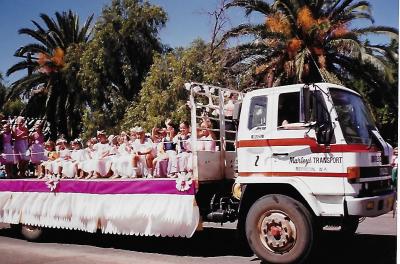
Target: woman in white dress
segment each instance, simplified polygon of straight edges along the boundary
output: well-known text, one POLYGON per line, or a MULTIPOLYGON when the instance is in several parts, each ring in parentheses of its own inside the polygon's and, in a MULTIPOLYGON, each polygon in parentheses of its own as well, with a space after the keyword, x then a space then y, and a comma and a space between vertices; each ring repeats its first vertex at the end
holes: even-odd
POLYGON ((17 162, 17 161, 14 154, 12 143, 12 134, 11 127, 9 123, 4 123, 2 129, 3 129, 1 133, 0 134, 0 140, 2 140, 3 151, 0 150, 2 153, 0 157, 1 164, 4 164, 7 176, 7 178, 14 178, 13 171, 13 167, 17 162))
POLYGON ((92 138, 86 142, 86 146, 87 146, 84 150, 85 159, 82 161, 78 163, 78 169, 80 170, 80 174, 79 178, 85 178, 89 179, 89 178, 93 177, 94 172, 94 168, 92 160, 92 157, 94 157, 95 153, 94 145, 97 143, 97 138, 92 138))
POLYGON ((135 141, 133 147, 134 151, 134 155, 132 160, 132 164, 137 174, 136 177, 146 177, 153 174, 153 161, 154 157, 153 152, 153 143, 150 138, 146 138, 143 128, 140 127, 136 129, 137 138, 135 141))
POLYGON ((98 131, 97 133, 97 137, 99 141, 98 143, 94 145, 94 157, 92 157, 92 161, 94 172, 95 173, 92 178, 106 178, 110 177, 113 173, 111 169, 112 160, 111 153, 112 149, 109 143, 105 132, 103 131, 98 131))
POLYGON ((78 166, 78 164, 86 159, 86 154, 84 149, 82 149, 82 145, 79 139, 75 139, 75 140, 71 142, 72 150, 71 149, 70 159, 66 160, 63 162, 62 173, 63 177, 69 178, 73 178, 78 176, 80 173, 78 166))
POLYGON ((59 157, 51 163, 52 169, 53 172, 58 174, 60 177, 64 177, 63 172, 63 170, 64 164, 69 162, 71 158, 71 152, 68 145, 66 140, 63 138, 61 138, 56 141, 56 144, 58 148, 59 157))
POLYGON ((192 155, 191 136, 189 132, 190 128, 189 124, 186 120, 180 124, 179 128, 180 132, 174 137, 174 142, 176 143, 178 155, 177 156, 178 172, 189 172, 193 170, 192 161, 192 155))
POLYGON ((198 133, 197 150, 200 151, 215 151, 216 147, 216 137, 212 130, 211 131, 212 127, 211 123, 206 120, 201 123, 200 128, 201 128, 199 132, 198 133))

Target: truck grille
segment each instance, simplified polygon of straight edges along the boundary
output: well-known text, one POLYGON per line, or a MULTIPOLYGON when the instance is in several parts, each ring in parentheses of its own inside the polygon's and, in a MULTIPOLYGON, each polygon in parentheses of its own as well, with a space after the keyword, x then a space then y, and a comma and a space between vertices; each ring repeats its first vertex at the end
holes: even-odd
POLYGON ((393 190, 392 184, 392 180, 391 179, 387 179, 385 180, 381 180, 368 182, 362 183, 361 188, 361 189, 358 196, 359 198, 364 197, 368 197, 372 196, 381 195, 392 192, 393 190))

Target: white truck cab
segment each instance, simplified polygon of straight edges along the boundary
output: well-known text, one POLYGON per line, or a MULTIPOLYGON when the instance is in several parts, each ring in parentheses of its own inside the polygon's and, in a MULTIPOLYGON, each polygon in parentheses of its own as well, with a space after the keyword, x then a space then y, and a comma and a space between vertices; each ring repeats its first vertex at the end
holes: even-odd
POLYGON ((367 108, 359 94, 345 87, 329 83, 299 84, 270 88, 256 89, 246 93, 240 93, 232 121, 224 117, 224 99, 221 94, 239 92, 217 87, 196 83, 190 83, 185 86, 191 91, 192 133, 196 136, 197 120, 209 115, 209 111, 201 110, 202 106, 218 109, 219 133, 219 151, 212 153, 196 150, 194 156, 195 168, 194 173, 199 182, 197 199, 204 221, 226 222, 238 220, 238 229, 244 233, 251 248, 262 260, 274 263, 297 263, 305 260, 311 249, 315 235, 326 225, 340 226, 343 233, 354 233, 357 229, 359 218, 379 216, 392 210, 395 197, 391 181, 391 168, 389 164, 392 147, 382 139, 367 108), (228 151, 226 147, 228 135, 225 128, 228 122, 233 122, 237 125, 236 142, 236 151, 228 151), (196 104, 196 94, 207 95, 210 100, 207 104, 196 104), (234 154, 237 160, 237 170, 235 174, 231 168, 234 154), (217 104, 212 103, 211 89, 217 93, 217 104))

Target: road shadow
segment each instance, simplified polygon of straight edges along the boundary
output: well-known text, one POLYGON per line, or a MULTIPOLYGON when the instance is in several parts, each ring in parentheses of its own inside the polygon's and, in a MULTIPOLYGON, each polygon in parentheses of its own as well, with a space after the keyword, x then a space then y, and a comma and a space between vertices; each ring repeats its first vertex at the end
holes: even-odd
MULTIPOLYGON (((110 248, 140 252, 147 253, 154 253, 178 256, 207 257, 234 256, 250 257, 251 262, 256 263, 260 263, 260 261, 238 241, 236 231, 231 229, 209 228, 205 228, 204 231, 196 233, 192 238, 139 237, 133 236, 111 235, 98 233, 94 234, 77 231, 58 230, 52 229, 47 230, 46 235, 42 241, 38 242, 44 244, 48 243, 86 245, 104 248, 110 248)), ((305 263, 314 264, 346 263, 381 264, 392 264, 396 263, 396 236, 380 235, 364 235, 358 234, 354 237, 350 239, 344 239, 331 234, 324 234, 320 240, 310 259, 305 263)), ((19 237, 9 229, 0 230, 0 236, 19 237)))
POLYGON ((331 233, 327 232, 320 239, 310 258, 306 263, 314 264, 318 264, 322 263, 326 264, 349 263, 378 264, 393 264, 397 263, 396 260, 397 236, 385 235, 357 234, 353 237, 349 238, 344 238, 331 233))

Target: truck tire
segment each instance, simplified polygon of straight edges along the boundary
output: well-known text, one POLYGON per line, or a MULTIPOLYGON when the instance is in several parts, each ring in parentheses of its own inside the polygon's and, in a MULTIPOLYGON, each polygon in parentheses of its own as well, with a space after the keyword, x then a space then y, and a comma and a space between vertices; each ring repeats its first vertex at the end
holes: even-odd
POLYGON ((43 233, 43 229, 41 227, 28 225, 22 225, 21 228, 21 233, 24 238, 29 241, 39 241, 42 237, 43 233))
POLYGON ((312 217, 309 211, 299 202, 288 196, 277 194, 266 195, 257 200, 251 207, 247 215, 245 227, 246 235, 249 245, 255 254, 262 260, 268 263, 300 263, 305 260, 310 253, 314 241, 312 217))

